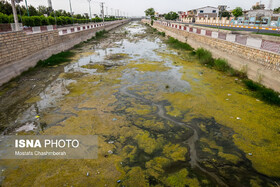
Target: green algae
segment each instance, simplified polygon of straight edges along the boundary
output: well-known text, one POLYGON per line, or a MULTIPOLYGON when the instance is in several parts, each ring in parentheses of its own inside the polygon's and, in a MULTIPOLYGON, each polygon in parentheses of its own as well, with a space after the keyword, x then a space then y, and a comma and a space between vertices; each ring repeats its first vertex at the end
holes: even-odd
POLYGON ((127 59, 128 59, 132 58, 127 54, 123 53, 115 53, 117 54, 113 54, 107 55, 105 59, 107 60, 116 61, 127 59))
POLYGON ((169 186, 176 187, 183 187, 187 186, 192 187, 198 187, 200 186, 199 182, 196 178, 192 178, 188 177, 189 173, 187 170, 188 169, 183 169, 178 172, 174 174, 169 175, 165 180, 167 185, 169 186))
POLYGON ((182 66, 181 72, 183 72, 182 79, 191 83, 192 87, 191 91, 187 93, 177 93, 165 94, 162 99, 166 99, 172 104, 173 108, 185 113, 185 121, 198 117, 204 116, 209 118, 214 117, 218 123, 225 125, 233 129, 236 134, 233 136, 235 144, 246 153, 252 153, 253 156, 247 156, 248 159, 252 161, 253 167, 260 172, 270 176, 280 177, 279 162, 276 160, 280 160, 279 135, 279 129, 277 125, 280 117, 277 115, 280 111, 279 107, 271 106, 257 100, 249 96, 246 88, 241 84, 236 83, 235 78, 227 76, 214 70, 203 67, 196 64, 185 61, 173 55, 164 55, 164 57, 171 59, 182 66), (192 77, 196 77, 199 81, 194 81, 192 77), (265 143, 261 140, 267 140, 265 143), (199 74, 203 71, 202 75, 199 74))
POLYGON ((145 153, 151 154, 155 151, 161 148, 164 140, 163 139, 162 137, 158 137, 157 139, 151 137, 149 132, 145 131, 139 133, 135 138, 138 144, 139 148, 144 150, 145 153))
MULTIPOLYGON (((163 62, 149 61, 145 61, 144 63, 135 63, 135 61, 130 61, 131 63, 127 65, 130 68, 134 68, 138 70, 139 71, 145 72, 149 71, 153 72, 157 71, 161 72, 166 71, 171 68, 165 66, 163 62)), ((141 60, 139 61, 141 62, 141 60)))
POLYGON ((176 162, 177 161, 185 161, 186 159, 186 155, 188 151, 187 148, 183 147, 179 147, 181 146, 177 144, 175 145, 170 143, 166 145, 165 145, 163 149, 163 154, 167 157, 171 159, 176 162))
POLYGON ((97 72, 102 73, 106 71, 106 69, 107 69, 105 65, 101 64, 89 64, 82 66, 82 68, 91 69, 97 69, 97 72))
POLYGON ((36 97, 29 98, 29 99, 24 102, 30 104, 32 103, 35 103, 41 100, 41 97, 39 96, 34 96, 36 97))
POLYGON ((77 79, 85 75, 84 73, 78 72, 74 72, 72 73, 61 73, 59 76, 59 78, 70 79, 77 79))

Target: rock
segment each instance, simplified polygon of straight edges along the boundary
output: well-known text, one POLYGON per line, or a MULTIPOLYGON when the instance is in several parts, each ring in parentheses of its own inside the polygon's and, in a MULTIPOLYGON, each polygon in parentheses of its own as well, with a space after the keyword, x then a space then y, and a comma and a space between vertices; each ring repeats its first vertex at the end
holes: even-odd
POLYGON ((233 94, 228 94, 228 96, 231 96, 233 94))
POLYGON ((238 120, 241 120, 241 118, 239 117, 235 118, 238 120))

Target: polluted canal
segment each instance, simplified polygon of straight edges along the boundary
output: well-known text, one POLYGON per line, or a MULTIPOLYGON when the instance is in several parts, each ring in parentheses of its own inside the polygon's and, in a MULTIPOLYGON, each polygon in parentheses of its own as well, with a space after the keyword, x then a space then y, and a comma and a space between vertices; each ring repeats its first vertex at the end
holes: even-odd
POLYGON ((0 120, 2 135, 16 134, 21 135, 98 135, 98 159, 86 160, 1 160, 1 186, 183 186, 277 186, 280 182, 280 145, 279 107, 266 104, 253 97, 251 92, 247 90, 239 79, 206 67, 197 63, 195 58, 183 51, 170 48, 165 42, 166 38, 151 28, 139 22, 131 22, 106 34, 105 38, 89 41, 72 49, 73 55, 70 62, 45 68, 30 71, 6 84, 0 88, 1 110, 0 120))

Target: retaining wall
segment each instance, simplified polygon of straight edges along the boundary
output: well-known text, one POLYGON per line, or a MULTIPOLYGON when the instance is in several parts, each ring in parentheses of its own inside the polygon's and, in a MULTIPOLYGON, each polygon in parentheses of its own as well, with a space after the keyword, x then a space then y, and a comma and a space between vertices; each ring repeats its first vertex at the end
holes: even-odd
POLYGON ((0 85, 4 84, 13 78, 19 75, 23 72, 36 65, 38 61, 47 59, 54 54, 67 50, 71 48, 75 45, 81 42, 89 39, 95 35, 97 31, 106 30, 110 30, 114 28, 129 22, 129 20, 123 20, 107 23, 104 25, 99 25, 95 27, 89 27, 85 26, 87 29, 73 30, 76 32, 69 32, 61 33, 61 30, 55 30, 36 33, 29 34, 24 31, 12 32, 4 33, 0 33, 0 85))
MULTIPOLYGON (((246 71, 249 78, 277 91, 280 92, 280 39, 276 37, 271 37, 265 36, 266 39, 262 39, 261 36, 257 37, 246 35, 234 34, 230 32, 224 32, 222 31, 218 32, 201 28, 185 27, 187 26, 176 23, 170 24, 166 22, 154 22, 153 27, 183 42, 189 43, 192 47, 197 48, 202 47, 212 52, 213 56, 217 58, 223 58, 227 60, 232 67, 238 70, 246 71)), ((151 24, 149 20, 141 20, 145 23, 151 24)))

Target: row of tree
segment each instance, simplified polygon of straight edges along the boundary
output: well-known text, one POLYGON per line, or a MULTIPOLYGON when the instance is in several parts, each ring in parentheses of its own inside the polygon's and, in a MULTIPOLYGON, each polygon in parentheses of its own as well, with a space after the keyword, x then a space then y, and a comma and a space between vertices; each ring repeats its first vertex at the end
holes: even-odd
MULTIPOLYGON (((77 23, 100 22, 102 21, 102 19, 98 17, 92 18, 94 19, 89 19, 89 15, 86 13, 84 15, 78 14, 73 15, 73 19, 71 13, 64 10, 57 10, 55 11, 45 6, 39 6, 36 8, 32 6, 33 5, 28 6, 28 12, 25 6, 16 5, 16 8, 19 22, 23 23, 24 26, 33 26, 52 25, 56 24, 59 25, 63 25, 77 23)), ((0 23, 14 23, 14 20, 12 8, 11 4, 4 0, 0 0, 0 23)), ((113 21, 118 19, 113 16, 109 17, 105 17, 105 21, 113 21)))
MULTIPOLYGON (((18 15, 18 20, 25 26, 33 26, 52 25, 64 25, 76 23, 83 23, 96 22, 100 22, 104 21, 102 19, 98 17, 91 19, 87 19, 81 18, 83 19, 73 18, 68 16, 64 16, 56 17, 50 16, 46 17, 42 15, 43 16, 22 16, 18 15)), ((13 15, 8 15, 1 13, 0 14, 0 23, 14 23, 14 19, 13 15)), ((114 17, 107 17, 106 16, 105 21, 111 21, 118 20, 114 17)))

